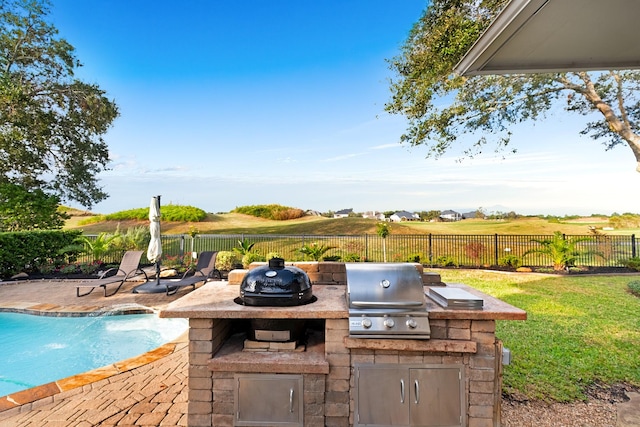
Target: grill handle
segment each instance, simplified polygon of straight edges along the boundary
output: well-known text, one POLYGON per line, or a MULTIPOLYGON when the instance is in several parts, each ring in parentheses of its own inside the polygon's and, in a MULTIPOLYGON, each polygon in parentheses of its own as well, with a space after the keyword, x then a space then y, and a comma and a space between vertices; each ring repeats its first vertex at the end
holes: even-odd
POLYGON ((412 301, 405 301, 387 302, 365 301, 351 301, 349 305, 356 307, 373 307, 394 308, 417 307, 423 306, 424 302, 412 301))

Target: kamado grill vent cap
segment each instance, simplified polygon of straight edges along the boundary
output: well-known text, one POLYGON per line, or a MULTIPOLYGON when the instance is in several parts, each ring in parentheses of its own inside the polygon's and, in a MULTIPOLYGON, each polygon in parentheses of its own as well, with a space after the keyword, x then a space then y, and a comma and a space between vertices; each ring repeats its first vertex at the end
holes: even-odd
POLYGON ((317 300, 312 294, 312 286, 308 276, 304 271, 294 266, 285 266, 284 259, 280 258, 269 259, 268 265, 262 266, 249 270, 243 279, 240 288, 240 295, 236 300, 238 304, 261 306, 289 306, 306 304, 317 300))

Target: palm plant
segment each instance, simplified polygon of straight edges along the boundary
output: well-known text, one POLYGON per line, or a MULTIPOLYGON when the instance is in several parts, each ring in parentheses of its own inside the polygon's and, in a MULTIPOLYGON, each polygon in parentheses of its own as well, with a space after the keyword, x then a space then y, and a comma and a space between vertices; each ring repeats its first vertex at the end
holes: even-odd
POLYGON ((238 240, 238 247, 233 248, 233 250, 241 254, 241 255, 245 255, 251 252, 255 244, 243 239, 244 240, 238 240))
POLYGON ((593 239, 589 237, 581 237, 567 238, 557 230, 551 238, 539 239, 532 239, 531 241, 540 244, 541 247, 531 249, 525 252, 522 257, 534 253, 546 255, 552 259, 553 265, 553 269, 557 271, 564 270, 575 265, 576 260, 584 256, 592 255, 603 256, 600 252, 591 250, 579 249, 577 244, 581 242, 592 241, 593 239))
POLYGON ((109 234, 103 232, 98 235, 94 240, 90 239, 85 236, 81 236, 78 241, 81 242, 86 246, 85 252, 86 252, 92 255, 95 261, 102 260, 103 256, 111 250, 113 246, 113 242, 121 236, 118 234, 109 234))
POLYGON ((336 247, 332 246, 320 245, 314 242, 310 244, 306 244, 300 249, 297 251, 305 256, 305 257, 315 261, 320 261, 324 259, 326 252, 336 247))

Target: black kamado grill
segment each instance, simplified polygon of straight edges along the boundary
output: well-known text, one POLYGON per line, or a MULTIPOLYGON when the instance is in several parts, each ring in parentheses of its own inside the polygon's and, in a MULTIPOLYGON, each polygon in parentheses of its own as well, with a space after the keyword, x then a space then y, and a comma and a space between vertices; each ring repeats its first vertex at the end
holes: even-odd
POLYGON ((315 301, 312 291, 312 286, 308 275, 302 270, 294 266, 285 266, 283 258, 274 258, 268 261, 268 265, 257 267, 247 272, 240 286, 240 295, 235 301, 240 304, 255 306, 293 306, 307 304, 315 301))
MULTIPOLYGON (((284 259, 280 258, 269 259, 268 265, 257 267, 247 272, 240 286, 240 295, 234 299, 236 303, 249 306, 268 306, 275 307, 296 306, 311 303, 317 300, 312 291, 312 286, 308 275, 302 270, 294 266, 285 266, 284 259)), ((299 341, 303 338, 305 330, 305 319, 252 319, 248 335, 249 340, 284 342, 299 341)))

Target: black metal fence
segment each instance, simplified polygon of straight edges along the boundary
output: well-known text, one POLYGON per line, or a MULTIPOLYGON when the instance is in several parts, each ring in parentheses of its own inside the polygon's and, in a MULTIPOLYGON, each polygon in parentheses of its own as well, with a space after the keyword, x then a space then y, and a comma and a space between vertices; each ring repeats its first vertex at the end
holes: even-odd
MULTIPOLYGON (((275 253, 289 261, 304 260, 304 255, 298 251, 305 245, 332 246, 324 255, 340 257, 342 261, 399 262, 418 262, 430 266, 456 265, 461 266, 492 266, 503 265, 508 258, 517 257, 524 266, 541 267, 553 265, 549 255, 537 253, 524 254, 529 250, 542 247, 535 240, 552 239, 551 235, 452 235, 438 234, 416 235, 390 235, 384 239, 377 235, 286 235, 264 234, 200 234, 194 237, 187 235, 162 235, 163 253, 168 256, 181 257, 190 252, 215 251, 231 251, 239 246, 239 240, 254 243, 253 251, 264 255, 275 253)), ((611 267, 621 266, 621 262, 638 255, 638 243, 634 235, 565 235, 566 240, 575 241, 575 249, 584 255, 578 258, 576 266, 611 267)))

